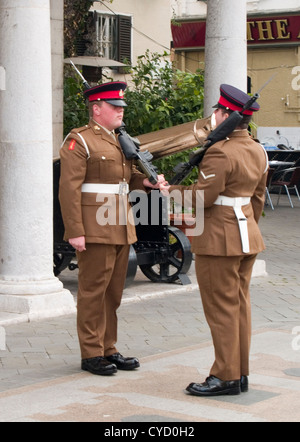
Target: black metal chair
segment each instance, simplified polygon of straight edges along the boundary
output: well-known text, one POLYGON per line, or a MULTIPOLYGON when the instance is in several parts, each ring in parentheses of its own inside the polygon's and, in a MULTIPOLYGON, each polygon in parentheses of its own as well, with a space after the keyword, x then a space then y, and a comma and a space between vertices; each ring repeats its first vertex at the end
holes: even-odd
POLYGON ((271 187, 279 187, 279 191, 278 195, 277 204, 278 205, 281 194, 282 188, 284 188, 288 197, 290 204, 292 208, 294 207, 290 194, 289 190, 291 189, 294 190, 297 196, 299 201, 300 201, 300 197, 299 192, 297 187, 300 183, 300 167, 296 167, 294 168, 288 169, 284 171, 284 173, 280 179, 271 183, 271 187))
POLYGON ((266 199, 266 204, 268 200, 272 210, 274 210, 274 208, 273 203, 271 198, 269 188, 270 190, 273 175, 276 169, 270 168, 268 172, 268 174, 266 186, 266 194, 267 198, 266 199))

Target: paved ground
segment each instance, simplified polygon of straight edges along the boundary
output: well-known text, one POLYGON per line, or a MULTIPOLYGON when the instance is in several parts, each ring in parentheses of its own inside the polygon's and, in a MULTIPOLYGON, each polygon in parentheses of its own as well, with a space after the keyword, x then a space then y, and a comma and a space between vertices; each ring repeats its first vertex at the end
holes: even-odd
MULTIPOLYGON (((72 315, 36 322, 5 325, 6 339, 6 350, 0 352, 0 422, 94 421, 110 423, 117 422, 171 422, 175 423, 225 421, 257 422, 300 421, 300 310, 299 235, 300 203, 294 199, 295 209, 290 208, 285 198, 274 211, 267 207, 260 225, 268 248, 259 258, 265 260, 268 275, 252 279, 253 337, 251 359, 250 392, 238 396, 203 399, 187 395, 184 390, 191 381, 202 382, 207 375, 213 359, 213 349, 211 345, 210 334, 204 317, 193 269, 190 273, 191 285, 187 286, 153 284, 139 273, 133 285, 125 290, 123 303, 119 312, 119 350, 126 355, 138 356, 141 360, 141 368, 134 372, 118 372, 115 376, 107 378, 94 376, 80 370, 80 357, 76 331, 76 317, 72 315)), ((67 271, 61 276, 66 288, 70 289, 76 298, 76 272, 67 271)))

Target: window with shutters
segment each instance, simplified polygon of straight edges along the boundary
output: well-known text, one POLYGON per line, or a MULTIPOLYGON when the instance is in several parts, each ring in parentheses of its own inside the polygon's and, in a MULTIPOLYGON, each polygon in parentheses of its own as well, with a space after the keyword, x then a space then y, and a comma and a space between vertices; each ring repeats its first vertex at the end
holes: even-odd
POLYGON ((132 17, 119 15, 103 14, 97 12, 94 16, 95 32, 95 40, 93 46, 96 51, 95 55, 106 58, 122 62, 126 61, 130 63, 132 58, 131 55, 131 45, 132 23, 132 17))
POLYGON ((118 61, 123 62, 131 63, 132 58, 131 55, 131 45, 132 23, 132 18, 127 16, 119 16, 118 21, 119 32, 118 33, 118 61))
POLYGON ((105 58, 110 59, 117 60, 118 52, 117 44, 118 40, 117 38, 118 34, 117 17, 109 15, 103 15, 97 14, 95 22, 96 32, 96 45, 97 55, 105 58))

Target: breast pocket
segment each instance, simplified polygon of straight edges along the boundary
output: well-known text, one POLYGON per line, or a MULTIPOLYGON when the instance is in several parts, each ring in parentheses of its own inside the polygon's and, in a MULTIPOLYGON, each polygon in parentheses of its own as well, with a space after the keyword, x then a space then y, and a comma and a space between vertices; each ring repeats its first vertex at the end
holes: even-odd
POLYGON ((107 183, 114 180, 115 176, 114 178, 115 173, 116 163, 115 159, 104 154, 102 155, 96 156, 92 158, 90 158, 90 165, 89 165, 92 173, 100 182, 104 182, 107 183))

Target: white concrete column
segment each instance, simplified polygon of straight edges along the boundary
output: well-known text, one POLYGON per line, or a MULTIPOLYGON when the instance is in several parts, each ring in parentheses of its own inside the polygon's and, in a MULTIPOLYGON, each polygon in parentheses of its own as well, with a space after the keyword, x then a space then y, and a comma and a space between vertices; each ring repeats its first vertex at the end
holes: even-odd
POLYGON ((50 0, 0 0, 0 66, 5 70, 5 87, 0 89, 0 274, 0 312, 27 314, 29 319, 54 316, 74 312, 74 300, 69 291, 63 289, 61 282, 53 274, 53 246, 52 145, 52 103, 50 25, 50 0))
POLYGON ((204 112, 205 116, 209 116, 212 112, 212 107, 217 103, 219 96, 219 88, 220 84, 225 83, 232 85, 247 92, 247 34, 246 29, 247 13, 246 0, 210 0, 207 3, 207 21, 205 51, 205 101, 204 112))

